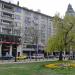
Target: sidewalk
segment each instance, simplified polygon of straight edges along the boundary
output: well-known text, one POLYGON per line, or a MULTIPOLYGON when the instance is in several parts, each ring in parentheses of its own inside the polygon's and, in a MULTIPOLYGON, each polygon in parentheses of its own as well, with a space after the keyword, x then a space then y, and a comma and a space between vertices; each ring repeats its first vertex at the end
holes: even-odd
POLYGON ((36 62, 40 62, 53 61, 57 61, 59 59, 39 59, 35 60, 37 59, 33 59, 29 60, 31 59, 27 59, 25 60, 17 60, 17 62, 14 62, 14 60, 0 60, 0 64, 12 64, 25 63, 31 63, 36 62))

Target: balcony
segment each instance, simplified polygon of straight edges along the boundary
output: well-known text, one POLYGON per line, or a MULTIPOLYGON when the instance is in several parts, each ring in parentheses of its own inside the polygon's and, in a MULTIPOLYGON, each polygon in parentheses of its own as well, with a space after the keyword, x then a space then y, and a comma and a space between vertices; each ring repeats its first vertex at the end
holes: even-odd
POLYGON ((20 36, 20 28, 17 27, 17 29, 13 23, 0 23, 1 29, 2 31, 0 33, 3 34, 9 34, 7 35, 11 34, 16 36, 20 36))
POLYGON ((6 20, 2 19, 0 24, 4 27, 9 28, 9 27, 13 27, 14 26, 13 21, 6 20))
POLYGON ((2 35, 9 36, 14 36, 17 37, 15 36, 19 37, 21 37, 14 34, 8 34, 0 32, 0 35, 4 36, 2 35))
POLYGON ((14 10, 13 6, 5 4, 2 4, 2 9, 6 11, 14 12, 14 10))
POLYGON ((13 29, 8 29, 6 28, 1 30, 3 31, 1 33, 0 31, 0 35, 12 36, 19 36, 21 35, 16 33, 15 35, 14 31, 11 30, 13 29))
POLYGON ((14 14, 13 14, 6 12, 2 12, 2 16, 1 14, 2 18, 2 19, 12 21, 14 20, 14 14))

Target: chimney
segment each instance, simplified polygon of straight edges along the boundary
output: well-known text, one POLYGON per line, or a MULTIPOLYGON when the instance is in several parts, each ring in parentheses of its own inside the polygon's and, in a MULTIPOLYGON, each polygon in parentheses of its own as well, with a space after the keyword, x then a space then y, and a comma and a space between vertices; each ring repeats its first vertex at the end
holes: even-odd
POLYGON ((17 1, 17 5, 19 6, 19 1, 17 1))

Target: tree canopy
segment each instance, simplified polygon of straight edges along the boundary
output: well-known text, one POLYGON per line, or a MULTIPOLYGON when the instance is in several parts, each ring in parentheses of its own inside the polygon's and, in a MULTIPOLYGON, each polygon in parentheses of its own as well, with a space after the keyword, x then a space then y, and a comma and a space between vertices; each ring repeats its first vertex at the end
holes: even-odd
POLYGON ((75 17, 73 16, 67 15, 66 14, 62 20, 59 16, 60 15, 55 15, 53 19, 54 35, 49 38, 48 41, 47 46, 45 50, 48 52, 57 51, 61 51, 70 50, 70 48, 74 49, 75 47, 75 17))

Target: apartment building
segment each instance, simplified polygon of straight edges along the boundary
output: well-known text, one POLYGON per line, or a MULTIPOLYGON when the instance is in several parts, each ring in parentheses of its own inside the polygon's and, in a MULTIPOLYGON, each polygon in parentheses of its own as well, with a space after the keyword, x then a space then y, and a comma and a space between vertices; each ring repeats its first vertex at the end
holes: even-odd
POLYGON ((20 30, 21 26, 19 24, 21 23, 17 22, 17 17, 18 19, 17 15, 19 15, 19 11, 17 6, 13 5, 13 4, 2 1, 0 1, 0 56, 6 56, 8 53, 10 56, 14 56, 17 55, 17 52, 20 52, 22 51, 19 51, 20 45, 20 38, 21 40, 20 34, 20 30))
POLYGON ((22 50, 23 52, 28 54, 29 55, 31 51, 31 55, 33 55, 36 51, 37 50, 38 53, 43 53, 43 48, 47 43, 49 37, 53 34, 52 31, 52 17, 45 15, 37 11, 28 10, 24 9, 24 16, 25 14, 24 19, 24 23, 22 27, 23 27, 22 30, 23 30, 22 34, 23 32, 23 36, 22 39, 23 37, 22 41, 23 39, 22 45, 23 43, 22 47, 23 45, 22 50), (36 48, 38 44, 38 48, 36 49, 36 48))
POLYGON ((37 50, 38 53, 43 53, 43 48, 47 43, 48 38, 52 35, 53 35, 53 28, 52 21, 52 17, 44 14, 38 11, 34 11, 26 8, 25 7, 21 7, 20 8, 19 3, 18 1, 17 5, 11 3, 5 2, 1 0, 0 1, 0 56, 5 56, 6 54, 10 54, 10 56, 21 55, 23 53, 25 53, 29 55, 30 53, 32 54, 36 53, 36 47, 38 47, 37 50))

